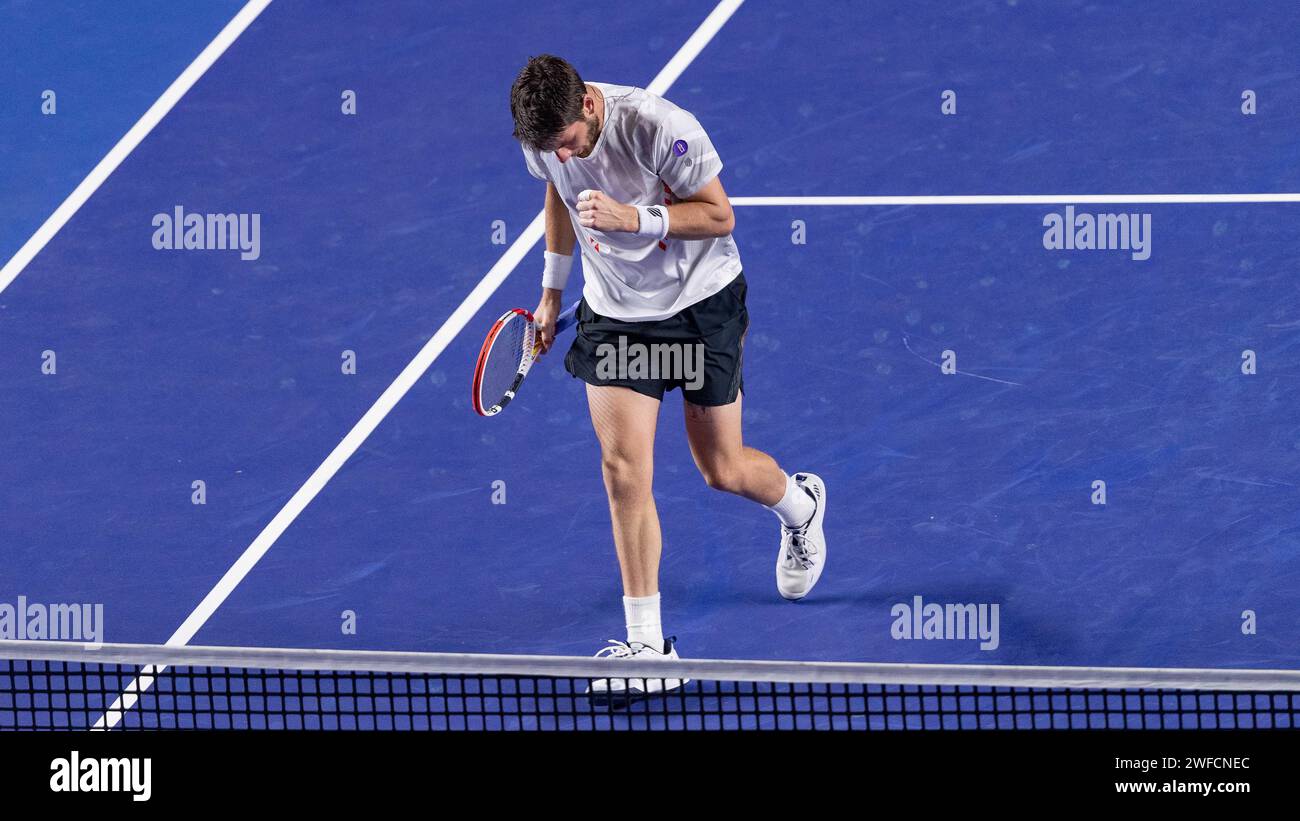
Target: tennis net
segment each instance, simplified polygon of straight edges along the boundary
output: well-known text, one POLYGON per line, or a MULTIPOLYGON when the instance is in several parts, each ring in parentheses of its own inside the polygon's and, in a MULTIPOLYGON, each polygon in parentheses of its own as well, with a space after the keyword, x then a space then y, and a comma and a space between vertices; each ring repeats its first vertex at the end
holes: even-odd
POLYGON ((1052 667, 693 660, 634 662, 575 657, 127 645, 86 646, 54 642, 0 641, 0 729, 63 730, 89 729, 484 730, 923 730, 1300 728, 1300 671, 1052 667), (589 691, 594 680, 617 694, 625 685, 690 679, 668 692, 630 700, 589 691))

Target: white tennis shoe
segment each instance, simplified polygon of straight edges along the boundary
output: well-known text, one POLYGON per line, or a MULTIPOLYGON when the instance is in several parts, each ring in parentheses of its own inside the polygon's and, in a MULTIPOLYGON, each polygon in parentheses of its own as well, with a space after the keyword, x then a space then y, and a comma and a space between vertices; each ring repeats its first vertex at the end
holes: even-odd
POLYGON ((826 544, 823 528, 826 500, 825 482, 818 476, 808 473, 796 473, 793 477, 795 483, 811 495, 816 506, 811 519, 799 527, 781 526, 781 545, 776 564, 776 577, 778 590, 781 596, 788 600, 797 600, 806 596, 816 584, 824 568, 826 557, 826 544))
MULTIPOLYGON (((685 678, 607 678, 592 680, 585 693, 596 703, 629 701, 678 689, 690 681, 685 678)), ((672 639, 666 639, 662 651, 644 643, 610 640, 608 645, 596 653, 595 657, 636 666, 642 665, 652 667, 659 660, 679 658, 672 639)))

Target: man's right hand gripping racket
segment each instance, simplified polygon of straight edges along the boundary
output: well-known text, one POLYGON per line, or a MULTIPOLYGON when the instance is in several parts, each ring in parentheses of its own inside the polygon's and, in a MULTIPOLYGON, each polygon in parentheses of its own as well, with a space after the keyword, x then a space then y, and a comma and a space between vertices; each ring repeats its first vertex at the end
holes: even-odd
MULTIPOLYGON (((515 396, 540 351, 540 344, 536 339, 536 328, 532 312, 516 308, 505 313, 496 322, 488 333, 477 360, 472 385, 472 405, 477 414, 488 417, 498 414, 515 396)), ((555 336, 574 324, 579 302, 575 302, 556 318, 555 336)))

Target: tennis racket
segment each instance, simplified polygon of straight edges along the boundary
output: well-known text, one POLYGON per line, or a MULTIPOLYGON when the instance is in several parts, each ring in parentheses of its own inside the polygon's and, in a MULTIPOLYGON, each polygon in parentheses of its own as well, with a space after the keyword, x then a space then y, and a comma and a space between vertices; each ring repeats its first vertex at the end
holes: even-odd
MULTIPOLYGON (((477 360, 472 385, 472 405, 477 414, 488 417, 498 414, 515 396, 540 351, 540 344, 536 339, 536 328, 532 312, 517 308, 508 311, 499 318, 488 333, 477 360)), ((579 302, 574 302, 556 320, 556 335, 574 324, 579 302)))

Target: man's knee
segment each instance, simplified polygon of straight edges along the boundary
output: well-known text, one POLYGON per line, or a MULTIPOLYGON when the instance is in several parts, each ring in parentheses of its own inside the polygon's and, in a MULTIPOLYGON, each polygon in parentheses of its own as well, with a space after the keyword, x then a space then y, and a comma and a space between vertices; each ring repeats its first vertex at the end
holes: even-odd
POLYGON ((721 491, 735 494, 739 494, 743 486, 743 474, 738 461, 718 461, 700 465, 700 472, 709 487, 721 491))
POLYGON ((621 498, 633 498, 650 494, 653 472, 652 456, 648 455, 640 456, 617 450, 602 452, 602 469, 607 487, 611 495, 621 498))

